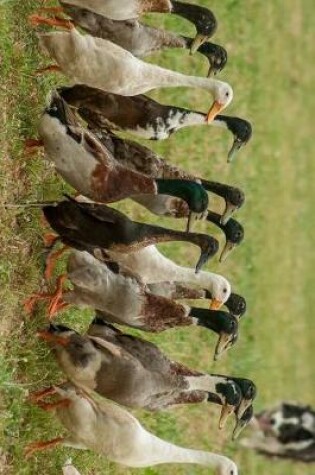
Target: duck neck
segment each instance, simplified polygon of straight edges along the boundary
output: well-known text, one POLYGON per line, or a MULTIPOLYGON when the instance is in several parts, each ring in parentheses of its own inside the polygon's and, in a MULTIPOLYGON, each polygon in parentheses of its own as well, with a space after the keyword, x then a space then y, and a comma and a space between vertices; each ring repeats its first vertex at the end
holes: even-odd
POLYGON ((204 188, 208 191, 209 191, 225 199, 226 193, 227 185, 216 182, 205 180, 201 179, 201 183, 204 188))
POLYGON ((193 376, 189 376, 185 377, 185 381, 189 384, 189 391, 196 390, 209 392, 214 394, 218 391, 217 390, 216 388, 219 383, 225 382, 224 378, 219 376, 203 374, 204 375, 193 376))
POLYGON ((194 324, 197 325, 202 326, 218 334, 221 332, 220 320, 219 319, 216 311, 208 309, 192 307, 190 311, 190 315, 193 319, 194 324))
POLYGON ((223 115, 218 114, 212 121, 211 124, 212 125, 216 127, 227 129, 229 129, 228 124, 228 117, 223 115))
POLYGON ((211 222, 224 231, 224 227, 221 223, 221 217, 219 214, 208 210, 207 218, 208 219, 206 220, 211 222))
POLYGON ((147 225, 142 223, 138 223, 134 222, 135 225, 137 225, 134 230, 137 241, 140 242, 142 241, 146 243, 146 245, 153 244, 161 242, 178 241, 189 242, 201 248, 202 248, 204 235, 196 233, 190 233, 174 230, 168 229, 161 227, 153 225, 147 225))
POLYGON ((165 441, 153 435, 147 433, 152 442, 148 445, 152 450, 147 451, 146 456, 148 462, 152 465, 167 463, 188 463, 209 466, 213 468, 218 468, 229 462, 229 459, 223 456, 210 452, 183 448, 165 441))
POLYGON ((224 84, 220 81, 216 80, 212 78, 206 78, 182 74, 178 72, 156 66, 147 64, 147 68, 151 66, 153 70, 152 73, 156 79, 156 84, 152 87, 185 87, 200 88, 209 91, 214 95, 215 91, 219 84, 224 84), (157 74, 157 68, 160 72, 160 74, 157 74))

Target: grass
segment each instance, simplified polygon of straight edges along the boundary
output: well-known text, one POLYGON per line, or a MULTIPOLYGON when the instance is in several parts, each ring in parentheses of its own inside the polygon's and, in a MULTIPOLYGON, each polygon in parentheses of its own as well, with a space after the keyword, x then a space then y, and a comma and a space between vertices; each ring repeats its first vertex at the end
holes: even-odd
MULTIPOLYGON (((221 76, 234 86, 235 98, 228 112, 249 119, 254 125, 254 138, 232 166, 226 165, 226 155, 231 138, 221 130, 200 128, 182 130, 166 142, 149 144, 169 160, 206 177, 240 186, 246 191, 247 204, 238 215, 246 230, 246 241, 223 265, 213 260, 208 267, 230 279, 235 290, 245 295, 249 304, 248 314, 242 325, 241 341, 221 362, 214 365, 211 360, 214 338, 205 332, 189 329, 169 332, 155 337, 146 336, 156 342, 172 357, 205 371, 229 372, 253 378, 260 387, 256 410, 285 398, 311 404, 314 391, 311 332, 314 306, 313 217, 315 166, 313 158, 314 75, 314 43, 311 37, 314 21, 314 9, 312 0, 260 2, 256 0, 213 0, 200 2, 211 7, 219 20, 219 28, 215 41, 224 45, 229 53, 229 62, 221 76)), ((60 474, 63 462, 70 454, 82 474, 200 474, 208 471, 194 466, 170 466, 134 471, 117 466, 88 452, 59 449, 25 460, 22 447, 34 439, 49 439, 62 432, 62 428, 52 417, 29 405, 25 401, 28 391, 61 380, 62 376, 45 346, 37 341, 34 333, 45 321, 43 313, 37 313, 35 320, 28 320, 20 303, 42 283, 43 258, 39 212, 27 210, 18 212, 0 207, 0 315, 0 374, 3 435, 0 439, 0 473, 11 475, 60 474)), ((2 203, 59 197, 66 187, 41 157, 29 159, 23 154, 23 139, 36 135, 36 123, 43 105, 45 94, 54 83, 67 82, 60 76, 35 78, 32 71, 47 61, 38 53, 36 37, 27 25, 27 15, 38 8, 39 2, 10 0, 0 3, 1 71, 0 95, 1 103, 1 129, 0 194, 2 203)), ((283 461, 269 461, 230 442, 230 426, 223 434, 217 431, 218 411, 204 405, 182 408, 157 414, 137 413, 143 422, 161 437, 186 446, 220 451, 235 458, 243 473, 285 475, 311 474, 311 468, 283 461)), ((197 56, 191 57, 183 51, 170 51, 151 57, 154 61, 186 73, 204 75, 207 61, 197 56)), ((164 102, 205 110, 209 104, 209 95, 198 90, 171 89, 153 92, 152 96, 164 102)), ((196 255, 187 245, 163 245, 164 252, 182 264, 193 265, 196 255)), ((174 17, 164 15, 150 17, 150 22, 190 34, 194 32, 189 24, 174 17)), ((87 326, 91 313, 74 310, 59 318, 81 330, 87 326)), ((135 217, 153 222, 158 221, 138 207, 123 203, 121 207, 135 217)), ((174 221, 164 220, 165 224, 175 227, 174 221)), ((199 224, 198 229, 207 231, 206 224, 199 224)))

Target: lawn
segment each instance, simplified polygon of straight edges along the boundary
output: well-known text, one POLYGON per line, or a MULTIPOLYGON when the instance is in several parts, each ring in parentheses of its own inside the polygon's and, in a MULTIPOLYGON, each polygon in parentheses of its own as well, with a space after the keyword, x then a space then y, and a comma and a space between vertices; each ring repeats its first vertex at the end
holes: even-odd
MULTIPOLYGON (((313 236, 315 163, 313 159, 314 71, 314 2, 310 0, 295 0, 264 2, 256 0, 208 0, 198 2, 213 8, 220 26, 213 40, 225 46, 229 54, 228 65, 219 77, 233 85, 235 97, 227 112, 251 120, 254 130, 253 140, 231 165, 226 164, 226 154, 232 137, 220 129, 201 127, 182 130, 166 142, 148 144, 172 162, 205 177, 239 186, 246 192, 246 206, 237 214, 246 231, 246 240, 223 265, 215 259, 208 264, 208 270, 221 273, 231 280, 235 291, 247 296, 249 311, 241 326, 241 341, 221 361, 214 364, 211 359, 215 338, 204 331, 190 328, 147 337, 156 342, 172 357, 201 370, 230 373, 253 378, 259 387, 256 410, 285 398, 314 404, 314 366, 312 362, 312 309, 315 305, 313 236)), ((103 474, 201 474, 209 471, 195 466, 168 466, 136 471, 119 467, 90 453, 60 448, 25 460, 22 448, 32 440, 54 438, 63 429, 52 417, 29 405, 26 400, 28 391, 62 380, 62 376, 44 344, 36 340, 35 331, 45 323, 44 311, 38 312, 33 320, 26 317, 21 302, 42 284, 43 255, 42 230, 39 211, 5 209, 2 203, 14 203, 27 200, 55 199, 68 189, 41 155, 26 157, 23 148, 24 138, 36 136, 36 123, 43 107, 45 94, 53 84, 67 84, 61 74, 35 78, 33 70, 49 62, 38 51, 36 37, 27 24, 27 17, 41 2, 8 0, 0 2, 1 133, 0 190, 0 347, 1 423, 3 427, 0 437, 0 475, 61 475, 61 466, 70 454, 82 475, 103 474)), ((184 446, 221 452, 236 459, 242 473, 261 475, 311 475, 311 468, 282 461, 271 461, 246 451, 230 441, 231 425, 223 432, 217 430, 218 411, 215 407, 202 406, 184 407, 158 414, 138 413, 140 419, 159 436, 184 446)), ((154 92, 152 96, 163 102, 206 111, 210 101, 209 95, 199 90, 170 89, 154 92)), ((186 51, 169 51, 149 59, 187 74, 205 75, 206 61, 199 56, 190 57, 186 51)), ((184 244, 163 245, 166 254, 182 264, 193 265, 197 254, 184 244)), ((153 15, 148 19, 151 23, 189 34, 194 32, 190 24, 176 17, 153 15)), ((73 309, 57 319, 82 330, 86 327, 93 313, 73 309)), ((158 219, 127 201, 119 206, 135 218, 153 222, 158 219)), ((200 223, 195 229, 220 236, 214 228, 200 223)), ((164 219, 164 225, 182 228, 184 223, 164 219)))

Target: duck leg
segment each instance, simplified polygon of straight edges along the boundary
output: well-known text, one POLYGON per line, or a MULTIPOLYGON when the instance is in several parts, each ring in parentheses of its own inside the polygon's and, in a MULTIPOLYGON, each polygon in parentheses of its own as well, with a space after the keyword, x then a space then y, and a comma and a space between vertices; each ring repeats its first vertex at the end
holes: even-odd
POLYGON ((63 444, 64 438, 62 437, 58 437, 49 441, 39 441, 31 443, 27 445, 24 451, 26 458, 28 458, 36 452, 39 451, 54 447, 59 444, 63 444))
POLYGON ((40 148, 44 146, 44 142, 40 139, 37 139, 29 138, 25 140, 24 145, 24 150, 27 155, 31 155, 37 152, 37 149, 40 148))
POLYGON ((51 64, 53 65, 49 65, 46 67, 37 69, 35 72, 36 75, 39 75, 46 72, 61 72, 61 69, 59 65, 51 64))
POLYGON ((40 401, 38 401, 37 405, 42 409, 46 411, 52 411, 59 408, 66 408, 70 406, 71 402, 71 400, 69 399, 62 399, 51 403, 40 401))
MULTIPOLYGON (((57 234, 51 233, 47 233, 43 236, 44 246, 49 249, 50 249, 54 247, 56 243, 59 239, 59 237, 57 234)), ((45 217, 44 218, 44 223, 47 224, 45 217)))
MULTIPOLYGON (((62 248, 54 252, 49 252, 49 253, 46 259, 45 266, 44 276, 45 280, 47 280, 51 278, 54 269, 56 264, 57 259, 69 248, 65 244, 62 248)), ((53 240, 53 246, 56 241, 57 240, 53 240)))
POLYGON ((27 313, 33 313, 34 308, 36 304, 39 300, 49 300, 48 313, 48 318, 51 319, 54 317, 57 312, 63 309, 69 305, 62 299, 63 295, 63 291, 62 287, 64 282, 67 278, 67 274, 62 274, 64 275, 59 276, 57 280, 57 284, 55 292, 51 294, 47 293, 35 293, 28 299, 24 303, 24 307, 27 313))
POLYGON ((34 403, 36 403, 40 401, 46 397, 51 395, 56 394, 56 389, 53 385, 49 387, 39 391, 35 391, 29 394, 29 400, 34 403))
POLYGON ((74 24, 70 20, 58 17, 50 18, 46 18, 36 14, 31 14, 28 19, 31 25, 35 27, 39 25, 43 25, 54 26, 64 28, 68 30, 70 30, 74 28, 74 24))

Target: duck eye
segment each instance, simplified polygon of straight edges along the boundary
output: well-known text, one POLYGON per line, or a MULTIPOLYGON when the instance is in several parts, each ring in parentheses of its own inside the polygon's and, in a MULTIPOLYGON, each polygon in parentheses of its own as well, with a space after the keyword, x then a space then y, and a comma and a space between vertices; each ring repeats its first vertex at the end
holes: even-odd
POLYGON ((227 293, 227 289, 225 287, 223 290, 224 295, 225 294, 227 293))
POLYGON ((271 425, 275 425, 276 421, 274 418, 270 418, 272 419, 270 421, 271 425))
POLYGON ((228 90, 225 94, 226 97, 229 97, 229 93, 228 90))

